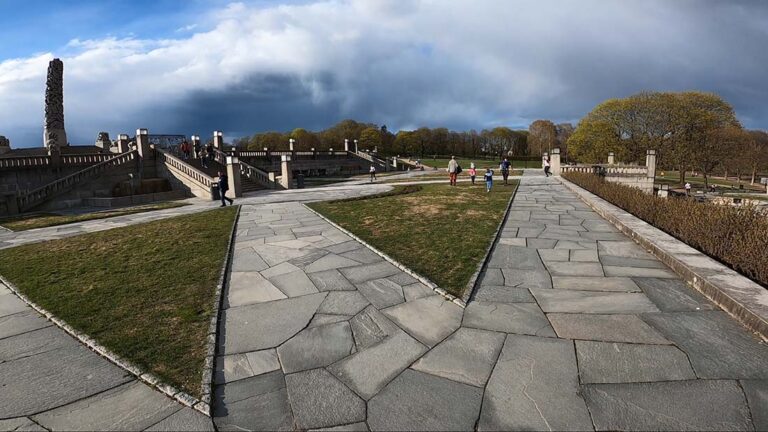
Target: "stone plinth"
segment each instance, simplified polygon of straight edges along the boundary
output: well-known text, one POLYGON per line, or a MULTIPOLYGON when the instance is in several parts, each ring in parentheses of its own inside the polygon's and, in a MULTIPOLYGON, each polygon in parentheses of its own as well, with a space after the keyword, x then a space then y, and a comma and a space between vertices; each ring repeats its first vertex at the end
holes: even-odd
POLYGON ((220 131, 214 131, 213 134, 213 144, 214 148, 218 149, 223 151, 224 143, 223 137, 223 133, 220 131))
POLYGON ((552 175, 558 176, 561 174, 561 170, 560 149, 555 147, 552 152, 550 159, 550 167, 552 175))
POLYGON ((226 161, 226 166, 227 174, 229 181, 229 188, 236 197, 242 197, 241 176, 240 166, 238 158, 234 156, 227 156, 226 161))
POLYGON ((614 152, 609 152, 608 157, 608 162, 606 162, 610 165, 614 165, 615 163, 615 156, 614 152))
POLYGON ((289 189, 293 188, 292 167, 291 157, 287 155, 283 155, 281 158, 281 172, 282 174, 280 182, 281 186, 285 189, 289 189))

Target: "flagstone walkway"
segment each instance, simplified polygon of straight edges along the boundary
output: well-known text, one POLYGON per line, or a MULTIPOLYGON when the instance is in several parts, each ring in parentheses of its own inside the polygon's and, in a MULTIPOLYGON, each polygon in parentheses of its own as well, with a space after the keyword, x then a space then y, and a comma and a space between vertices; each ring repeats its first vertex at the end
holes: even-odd
POLYGON ((449 302, 295 202, 242 207, 233 263, 221 322, 214 403, 214 419, 219 430, 333 429, 338 430, 597 430, 632 429, 743 430, 768 429, 768 348, 727 316, 689 288, 659 262, 591 210, 555 179, 547 179, 527 171, 476 294, 465 310, 449 302))

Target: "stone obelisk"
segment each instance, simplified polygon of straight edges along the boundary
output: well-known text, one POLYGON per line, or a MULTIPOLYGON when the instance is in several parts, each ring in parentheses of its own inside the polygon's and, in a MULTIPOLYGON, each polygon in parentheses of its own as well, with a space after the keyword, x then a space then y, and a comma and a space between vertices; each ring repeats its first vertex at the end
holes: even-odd
POLYGON ((45 147, 51 152, 57 152, 60 148, 68 145, 67 140, 64 123, 63 90, 63 62, 57 58, 49 62, 47 77, 45 100, 45 118, 43 142, 45 147))

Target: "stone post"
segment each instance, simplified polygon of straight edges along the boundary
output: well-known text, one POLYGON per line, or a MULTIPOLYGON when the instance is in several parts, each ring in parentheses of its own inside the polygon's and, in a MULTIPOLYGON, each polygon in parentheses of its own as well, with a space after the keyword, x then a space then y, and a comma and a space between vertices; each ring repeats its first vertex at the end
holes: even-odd
POLYGON ((355 153, 358 153, 358 140, 356 139, 355 138, 354 143, 355 153))
POLYGON ((151 149, 148 137, 148 130, 145 128, 141 128, 136 130, 136 143, 139 156, 138 164, 139 166, 139 179, 143 179, 144 175, 145 168, 148 164, 147 162, 150 157, 151 149))
POLYGON ((226 156, 226 171, 228 178, 229 188, 233 193, 235 197, 242 197, 241 177, 241 173, 239 161, 238 157, 234 156, 226 156))
POLYGON ((544 161, 548 159, 549 155, 547 152, 544 152, 542 158, 542 170, 544 167, 544 161))
POLYGON ((117 144, 117 152, 121 154, 129 151, 129 139, 127 134, 120 134, 118 135, 117 144))
POLYGON ((397 157, 392 157, 392 164, 394 169, 397 170, 397 157))
POLYGON ((223 151, 224 140, 223 139, 223 133, 220 131, 214 131, 213 134, 213 144, 214 148, 219 149, 217 150, 223 151))
POLYGON ((200 141, 200 137, 197 135, 192 135, 190 144, 192 148, 193 159, 197 159, 198 157, 197 151, 194 149, 200 148, 201 152, 203 151, 200 141))
POLYGON ((561 173, 560 148, 553 148, 550 163, 551 174, 558 177, 561 173))
POLYGON ((281 170, 282 176, 280 181, 281 185, 284 189, 293 189, 292 167, 291 156, 283 155, 281 158, 281 170))
POLYGON ((647 177, 649 179, 655 179, 656 173, 656 150, 647 150, 646 157, 647 177))
POLYGON ((606 162, 610 165, 614 165, 615 163, 615 156, 614 152, 609 152, 608 155, 608 162, 606 162))
POLYGON ((349 150, 349 141, 348 139, 344 139, 344 150, 348 152, 349 150))
POLYGON ((294 147, 295 141, 292 137, 290 140, 289 138, 289 151, 293 152, 294 151, 294 147))

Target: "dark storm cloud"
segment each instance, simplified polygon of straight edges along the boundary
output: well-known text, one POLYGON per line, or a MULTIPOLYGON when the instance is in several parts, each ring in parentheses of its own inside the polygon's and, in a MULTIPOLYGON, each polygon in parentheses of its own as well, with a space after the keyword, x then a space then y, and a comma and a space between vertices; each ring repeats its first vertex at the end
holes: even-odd
MULTIPOLYGON (((80 54, 65 59, 67 127, 73 142, 92 142, 100 129, 115 133, 146 127, 159 132, 209 135, 216 128, 234 136, 269 130, 321 129, 346 118, 389 125, 390 129, 444 126, 455 129, 479 129, 501 125, 525 128, 533 120, 576 121, 601 101, 642 91, 702 90, 718 93, 731 103, 747 128, 768 128, 767 84, 768 59, 768 1, 677 0, 495 1, 430 0, 395 2, 380 0, 357 0, 278 7, 256 7, 234 4, 211 15, 219 24, 190 38, 166 41, 105 39, 74 44, 80 54)), ((40 57, 0 64, 0 134, 37 144, 42 116, 41 84, 30 79, 30 71, 42 70, 34 79, 42 81, 47 58, 40 57), (19 132, 15 138, 8 127, 19 132)))

